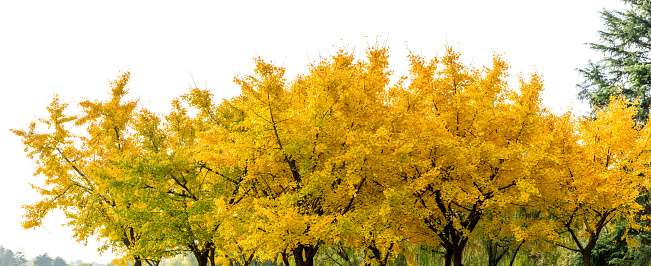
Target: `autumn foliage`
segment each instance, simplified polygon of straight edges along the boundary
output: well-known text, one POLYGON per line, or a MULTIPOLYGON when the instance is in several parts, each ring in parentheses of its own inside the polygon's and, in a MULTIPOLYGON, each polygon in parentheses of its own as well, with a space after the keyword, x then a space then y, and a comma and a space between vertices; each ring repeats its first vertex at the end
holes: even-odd
POLYGON ((589 266, 589 253, 603 230, 614 221, 627 219, 635 229, 641 206, 634 200, 649 187, 649 130, 630 119, 636 111, 628 102, 616 97, 592 119, 577 118, 570 113, 557 115, 544 108, 540 98, 544 83, 540 76, 521 77, 517 89, 507 85, 508 66, 500 55, 495 55, 491 66, 478 69, 462 65, 459 53, 448 47, 444 56, 430 60, 411 54, 409 74, 391 83, 387 47, 370 47, 365 60, 356 59, 353 53, 342 50, 309 66, 309 71, 287 82, 283 69, 257 58, 254 74, 235 77, 242 94, 219 102, 208 91, 195 88, 173 100, 169 114, 156 114, 127 99, 128 71, 113 82, 108 100, 81 101, 81 115, 67 115, 66 104, 56 97, 48 108, 51 116, 32 123, 28 129, 12 131, 22 138, 29 157, 37 161, 35 175, 46 177, 45 187, 35 187, 43 196, 41 201, 25 206, 24 228, 37 227, 50 210, 64 210, 79 242, 97 235, 122 256, 116 262, 154 265, 163 259, 187 251, 192 252, 201 266, 221 264, 248 265, 255 260, 270 260, 300 266, 311 266, 321 249, 358 250, 366 264, 387 265, 400 253, 412 264, 417 264, 410 251, 419 246, 440 247, 446 265, 463 265, 463 254, 471 239, 483 236, 492 244, 509 238, 518 249, 525 242, 535 245, 557 245, 580 253, 589 266))

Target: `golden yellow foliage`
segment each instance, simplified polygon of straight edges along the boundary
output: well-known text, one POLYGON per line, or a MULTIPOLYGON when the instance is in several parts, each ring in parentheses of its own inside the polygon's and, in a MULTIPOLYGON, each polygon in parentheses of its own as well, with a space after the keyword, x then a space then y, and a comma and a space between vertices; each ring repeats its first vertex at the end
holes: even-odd
POLYGON ((215 104, 209 91, 196 88, 172 101, 169 114, 157 114, 137 106, 137 101, 125 101, 128 72, 112 83, 108 101, 81 101, 82 114, 77 117, 65 115, 66 104, 55 98, 48 108, 50 117, 31 124, 27 131, 14 130, 22 139, 29 157, 37 161, 36 175, 45 176, 45 187, 35 187, 44 199, 25 208, 24 228, 37 227, 50 210, 63 209, 80 242, 97 233, 106 240, 106 248, 113 248, 122 253, 121 263, 161 260, 189 249, 202 266, 216 263, 249 265, 254 259, 293 260, 296 266, 313 266, 316 253, 323 247, 350 247, 361 251, 365 261, 385 266, 394 254, 407 253, 411 245, 443 246, 447 265, 459 265, 470 238, 480 229, 492 242, 511 235, 516 242, 540 240, 589 254, 601 230, 613 219, 633 219, 641 207, 634 201, 641 190, 648 189, 649 129, 638 126, 630 117, 636 112, 626 101, 616 98, 593 119, 580 120, 570 114, 556 115, 542 107, 543 78, 535 74, 521 79, 516 90, 507 85, 508 66, 500 55, 495 55, 491 66, 479 69, 461 64, 460 54, 448 46, 444 56, 430 60, 413 54, 409 56, 410 72, 391 86, 387 47, 369 47, 363 60, 343 49, 310 65, 308 72, 287 82, 284 69, 257 58, 254 74, 235 77, 242 94, 215 104), (557 240, 565 232, 572 238, 574 247, 557 240))

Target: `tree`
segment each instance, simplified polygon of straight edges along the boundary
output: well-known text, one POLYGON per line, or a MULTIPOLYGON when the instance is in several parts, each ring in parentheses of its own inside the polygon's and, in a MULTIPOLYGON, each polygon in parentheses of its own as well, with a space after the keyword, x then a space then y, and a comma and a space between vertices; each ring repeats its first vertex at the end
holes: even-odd
POLYGON ((651 101, 650 93, 651 85, 651 33, 647 30, 651 22, 651 4, 644 0, 622 0, 630 5, 630 9, 623 11, 611 11, 605 10, 600 13, 606 28, 599 32, 601 43, 591 43, 589 48, 603 53, 605 57, 596 63, 590 61, 587 67, 578 70, 584 76, 584 81, 577 86, 580 88, 579 99, 588 100, 593 109, 604 107, 608 104, 611 94, 620 95, 631 102, 636 102, 637 112, 635 119, 641 123, 646 122, 651 101))
POLYGON ((383 143, 374 141, 383 131, 385 87, 388 83, 387 57, 385 48, 371 48, 368 52, 368 61, 355 61, 353 54, 340 50, 337 54, 310 67, 310 73, 296 78, 290 85, 285 82, 283 69, 257 59, 255 74, 236 78, 236 82, 242 87, 242 94, 226 103, 243 118, 229 130, 220 126, 213 131, 227 141, 212 141, 229 154, 237 156, 236 162, 246 173, 244 185, 249 192, 255 212, 251 214, 255 222, 247 231, 259 242, 267 243, 266 250, 272 259, 278 252, 287 266, 291 256, 297 266, 313 265, 317 250, 337 238, 336 225, 360 206, 372 207, 368 200, 381 195, 374 180, 384 177, 380 168, 384 166, 379 160, 383 143))
MULTIPOLYGON (((634 119, 641 124, 646 124, 649 115, 648 111, 651 101, 649 96, 651 81, 650 70, 650 57, 651 41, 648 26, 651 22, 651 6, 648 1, 632 0, 623 0, 630 7, 623 11, 602 11, 601 16, 604 22, 605 29, 599 32, 601 39, 599 43, 591 43, 589 48, 603 53, 604 58, 596 63, 588 62, 588 66, 578 71, 584 76, 584 81, 577 86, 580 88, 579 99, 588 100, 594 113, 608 104, 612 95, 622 96, 638 107, 634 119)), ((622 238, 616 238, 616 243, 608 242, 598 242, 597 249, 604 249, 611 250, 616 247, 620 247, 614 253, 620 253, 627 257, 637 257, 636 252, 627 248, 626 240, 622 238)), ((648 230, 632 230, 628 233, 636 235, 627 239, 642 239, 651 238, 648 230)), ((610 258, 602 253, 593 256, 593 261, 606 263, 610 258)), ((628 222, 617 222, 617 232, 627 231, 628 222)), ((647 191, 641 197, 648 197, 647 191)), ((645 207, 649 204, 641 201, 645 207)))
POLYGON ((412 236, 430 235, 445 248, 445 265, 462 265, 463 252, 480 220, 490 232, 491 227, 510 223, 511 215, 505 215, 510 208, 528 203, 531 197, 542 192, 538 185, 552 176, 557 167, 552 160, 559 152, 563 128, 561 124, 569 122, 548 112, 541 106, 540 93, 542 89, 542 79, 535 74, 527 81, 521 79, 519 92, 510 89, 504 80, 508 66, 498 55, 494 57, 492 68, 478 70, 466 67, 459 62, 460 54, 448 47, 444 57, 426 62, 422 57, 411 55, 410 84, 399 84, 392 92, 394 137, 401 144, 394 150, 393 159, 397 165, 395 175, 403 181, 388 196, 396 208, 402 208, 409 218, 403 219, 414 223, 412 236), (495 217, 488 221, 487 216, 495 217))
POLYGON ((61 209, 65 213, 78 241, 84 241, 96 233, 107 241, 103 249, 113 248, 121 251, 128 257, 134 260, 135 266, 140 266, 142 261, 150 259, 147 254, 141 254, 133 248, 142 234, 137 225, 121 214, 138 206, 132 197, 134 190, 128 190, 118 165, 113 164, 119 157, 134 151, 133 139, 129 134, 128 127, 136 105, 136 101, 122 101, 128 90, 126 86, 131 74, 127 72, 111 83, 110 100, 104 102, 87 100, 81 102, 82 116, 69 116, 64 112, 68 105, 55 97, 48 108, 49 118, 39 120, 39 126, 46 126, 47 130, 41 133, 36 122, 32 122, 28 130, 12 130, 12 132, 21 137, 29 158, 35 159, 38 165, 34 175, 44 175, 46 187, 34 187, 44 198, 33 205, 23 206, 26 211, 22 227, 29 228, 40 226, 44 217, 53 209, 61 209), (71 132, 69 126, 73 121, 76 126, 84 126, 86 135, 71 132))
POLYGON ((28 261, 25 256, 24 252, 23 252, 21 248, 21 250, 16 252, 14 258, 15 256, 16 264, 18 266, 26 266, 28 261))
POLYGON ((14 253, 12 250, 5 248, 2 246, 0 246, 0 266, 23 266, 27 264, 28 260, 26 259, 23 251, 18 251, 14 253))
MULTIPOLYGON (((176 98, 172 103, 172 111, 162 118, 152 113, 143 111, 135 120, 134 127, 138 151, 119 159, 119 164, 129 181, 130 187, 136 188, 133 196, 143 207, 128 215, 138 218, 148 234, 140 247, 144 249, 159 246, 159 250, 189 251, 194 254, 200 266, 208 264, 215 265, 216 248, 220 243, 216 243, 218 232, 222 230, 222 220, 210 215, 216 212, 216 201, 223 201, 230 205, 239 202, 238 185, 241 180, 241 173, 238 169, 218 164, 209 164, 199 158, 199 154, 207 147, 199 142, 198 135, 205 133, 215 116, 210 94, 194 88, 190 93, 180 97, 198 112, 197 117, 191 117, 181 101, 176 98)), ((170 252, 160 256, 170 256, 170 252)))
POLYGON ((0 265, 5 266, 18 266, 18 262, 12 250, 8 249, 3 248, 5 247, 0 246, 0 265))
POLYGON ((591 254, 603 230, 613 221, 627 221, 632 228, 641 228, 636 217, 643 208, 637 201, 641 191, 648 190, 649 183, 647 178, 650 174, 648 164, 651 135, 648 127, 642 128, 632 119, 638 110, 622 98, 612 97, 607 106, 596 111, 595 119, 579 121, 577 138, 568 149, 562 163, 566 173, 560 181, 563 185, 554 190, 556 196, 551 193, 544 195, 542 201, 545 207, 541 207, 542 216, 550 217, 551 228, 556 227, 558 233, 567 234, 570 239, 569 243, 556 240, 555 244, 581 254, 585 266, 591 265, 591 254))
POLYGON ((67 266, 67 264, 65 260, 60 257, 57 257, 53 260, 52 265, 55 266, 67 266))
POLYGON ((45 199, 26 208, 24 228, 38 226, 50 210, 59 208, 65 212, 78 240, 83 241, 97 232, 106 241, 104 247, 116 249, 124 256, 115 262, 133 260, 136 266, 146 263, 156 266, 162 257, 172 256, 186 250, 194 253, 201 266, 210 261, 214 266, 215 246, 213 239, 220 224, 212 215, 217 198, 233 205, 237 201, 238 182, 242 180, 240 170, 219 165, 208 165, 197 157, 204 147, 197 142, 197 136, 208 128, 213 107, 208 95, 198 90, 181 97, 202 113, 196 117, 190 117, 179 99, 173 101, 172 110, 167 116, 160 116, 145 109, 137 109, 136 101, 124 101, 128 91, 126 86, 131 75, 127 72, 113 82, 109 100, 81 101, 82 114, 78 117, 66 115, 66 105, 56 97, 48 109, 51 117, 39 121, 50 129, 42 133, 36 130, 37 123, 32 123, 27 131, 13 129, 14 133, 22 137, 28 156, 37 158, 38 167, 34 173, 45 175, 47 187, 37 188, 45 199), (75 128, 68 127, 73 121, 75 128), (80 131, 87 134, 72 134, 80 131))
POLYGON ((33 265, 36 266, 53 266, 53 262, 54 260, 46 253, 45 253, 34 258, 33 265))

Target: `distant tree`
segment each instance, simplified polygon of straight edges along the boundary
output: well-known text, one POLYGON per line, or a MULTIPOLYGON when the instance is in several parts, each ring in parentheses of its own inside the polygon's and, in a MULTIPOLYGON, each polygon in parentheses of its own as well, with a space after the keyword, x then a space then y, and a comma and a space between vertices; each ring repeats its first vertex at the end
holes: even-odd
POLYGON ((2 266, 6 265, 4 261, 4 253, 5 253, 7 249, 6 249, 2 246, 0 246, 0 266, 2 266))
POLYGON ((28 261, 25 256, 24 252, 22 250, 17 252, 16 252, 14 256, 16 261, 16 265, 19 266, 26 266, 28 261))
POLYGON ((60 257, 56 257, 52 263, 53 266, 67 266, 67 264, 65 260, 60 257))
POLYGON ((16 258, 12 250, 4 248, 5 247, 0 247, 0 266, 18 266, 16 258))
POLYGON ((4 263, 4 254, 6 249, 2 246, 0 246, 0 266, 6 265, 4 263))
POLYGON ((41 255, 40 255, 35 258, 33 264, 33 266, 53 266, 53 259, 46 253, 41 255))

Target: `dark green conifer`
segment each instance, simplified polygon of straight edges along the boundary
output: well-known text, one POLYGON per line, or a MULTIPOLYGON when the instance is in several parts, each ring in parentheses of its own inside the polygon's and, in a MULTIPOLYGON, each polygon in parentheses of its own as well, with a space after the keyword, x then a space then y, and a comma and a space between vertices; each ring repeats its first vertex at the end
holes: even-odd
POLYGON ((593 109, 605 106, 608 102, 611 94, 621 95, 632 101, 638 101, 639 111, 635 118, 639 123, 645 123, 648 116, 648 109, 651 104, 651 0, 623 0, 630 7, 625 11, 613 11, 605 10, 600 13, 605 25, 605 29, 599 32, 601 43, 590 43, 590 48, 603 53, 604 58, 597 62, 589 62, 587 67, 578 70, 584 76, 584 81, 577 85, 580 89, 579 96, 580 100, 588 100, 593 109))

